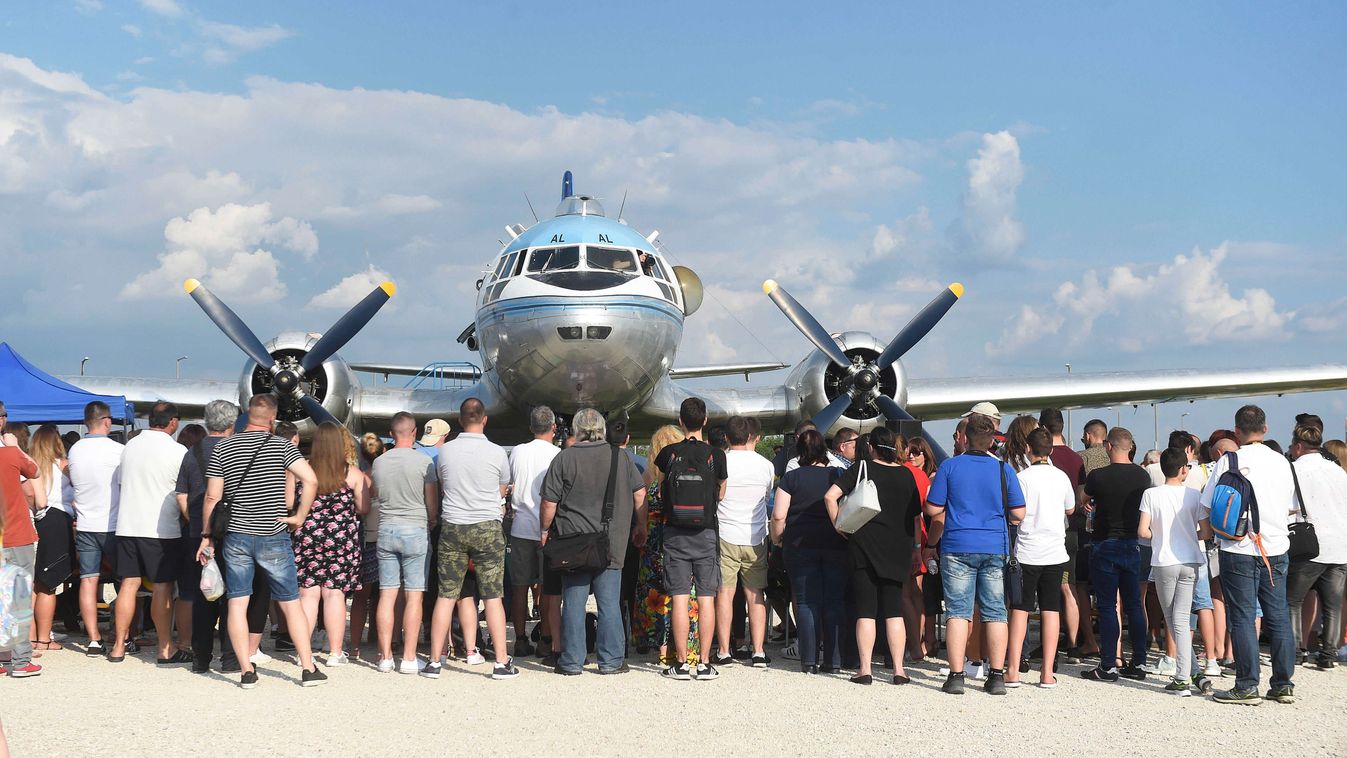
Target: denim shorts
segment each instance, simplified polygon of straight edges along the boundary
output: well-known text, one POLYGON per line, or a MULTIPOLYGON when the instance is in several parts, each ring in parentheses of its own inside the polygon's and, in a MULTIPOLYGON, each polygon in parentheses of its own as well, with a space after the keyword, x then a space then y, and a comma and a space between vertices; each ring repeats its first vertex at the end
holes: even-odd
POLYGON ((402 589, 415 592, 424 592, 427 584, 427 558, 429 547, 429 536, 426 528, 412 525, 381 524, 378 532, 377 545, 378 567, 378 580, 380 591, 402 589))
POLYGON ((1194 587, 1192 606, 1192 612, 1195 613, 1201 610, 1214 610, 1214 605, 1211 594, 1209 572, 1205 559, 1199 563, 1197 577, 1194 587))
POLYGON ((971 553, 942 553, 941 558, 940 575, 942 576, 947 617, 971 621, 975 595, 982 622, 1007 622, 1005 596, 1005 572, 1006 556, 999 554, 971 553))
POLYGON ((107 557, 110 563, 115 565, 116 549, 116 535, 112 532, 89 532, 77 531, 75 537, 75 544, 80 578, 98 577, 101 573, 102 558, 107 557))
POLYGON ((286 602, 298 599, 298 588, 294 547, 289 532, 266 536, 258 536, 229 532, 225 536, 222 552, 225 562, 225 579, 228 599, 248 597, 252 594, 255 571, 260 568, 268 577, 272 599, 277 602, 286 602))

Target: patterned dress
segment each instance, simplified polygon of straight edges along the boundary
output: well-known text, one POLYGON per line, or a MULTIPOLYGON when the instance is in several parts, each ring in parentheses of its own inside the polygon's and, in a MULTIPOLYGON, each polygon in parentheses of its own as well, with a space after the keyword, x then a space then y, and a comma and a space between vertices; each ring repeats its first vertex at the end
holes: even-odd
MULTIPOLYGON (((663 563, 663 517, 659 499, 658 484, 652 484, 648 492, 648 538, 641 554, 641 561, 637 576, 637 605, 632 616, 632 637, 637 645, 656 649, 661 646, 670 645, 666 658, 672 658, 674 652, 670 643, 671 625, 671 598, 665 591, 665 579, 663 563)), ((699 608, 694 587, 691 597, 688 654, 689 665, 697 665, 700 649, 697 639, 699 608)), ((661 658, 660 664, 668 664, 668 660, 661 658)))
POLYGON ((339 491, 316 497, 307 518, 293 538, 299 587, 318 587, 350 593, 361 589, 360 575, 362 542, 360 525, 357 517, 354 491, 347 485, 339 491))

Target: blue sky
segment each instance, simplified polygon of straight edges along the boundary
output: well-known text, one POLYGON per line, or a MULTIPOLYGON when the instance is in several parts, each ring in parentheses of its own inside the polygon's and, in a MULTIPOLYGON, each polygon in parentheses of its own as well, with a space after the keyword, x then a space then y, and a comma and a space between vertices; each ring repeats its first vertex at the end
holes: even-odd
MULTIPOLYGON (((350 358, 407 361, 469 358, 451 340, 471 318, 470 287, 507 223, 528 220, 522 192, 550 209, 562 169, 575 169, 580 189, 614 200, 630 191, 626 216, 639 229, 661 228, 663 241, 717 287, 707 309, 692 318, 680 363, 767 358, 795 361, 807 346, 755 290, 772 273, 832 329, 864 328, 885 339, 946 281, 965 281, 970 294, 908 362, 913 377, 1059 372, 1068 360, 1078 371, 1244 365, 1251 353, 1274 365, 1339 362, 1347 197, 1339 177, 1347 158, 1342 4, 1121 4, 1090 8, 1031 3, 861 7, 807 3, 677 4, 463 4, 98 2, 9 3, 0 13, 1 175, 0 252, 26 284, 22 307, 0 311, 3 336, 33 360, 59 373, 92 354, 91 372, 172 375, 172 357, 188 353, 187 376, 231 376, 241 360, 170 283, 194 266, 235 285, 237 309, 265 336, 288 327, 324 329, 347 295, 382 273, 402 283, 397 306, 344 351, 350 358)), ((1340 418, 1347 406, 1336 392, 1280 402, 1340 418)), ((1231 402, 1190 405, 1189 427, 1225 424, 1231 402)))

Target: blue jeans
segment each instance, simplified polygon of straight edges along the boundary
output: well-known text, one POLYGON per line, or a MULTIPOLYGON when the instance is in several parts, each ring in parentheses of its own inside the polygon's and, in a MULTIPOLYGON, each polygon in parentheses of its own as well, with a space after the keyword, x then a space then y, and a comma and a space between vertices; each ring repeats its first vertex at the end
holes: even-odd
MULTIPOLYGON (((32 657, 32 622, 19 627, 19 636, 11 648, 11 660, 9 664, 10 671, 30 665, 32 657)), ((35 573, 36 553, 36 543, 28 545, 13 547, 4 547, 3 552, 4 564, 17 566, 27 571, 30 577, 35 573)), ((26 610, 31 612, 31 605, 26 610)))
POLYGON ((256 536, 230 532, 225 535, 223 550, 227 596, 230 599, 252 596, 255 571, 260 568, 267 576, 273 601, 286 602, 299 599, 294 548, 289 532, 266 536, 256 536))
POLYGON ((1117 597, 1121 594, 1128 625, 1133 664, 1139 666, 1146 662, 1147 638, 1148 630, 1140 593, 1139 566, 1139 547, 1136 540, 1115 538, 1094 543, 1090 560, 1091 581, 1099 616, 1101 669, 1113 668, 1117 662, 1109 663, 1118 645, 1120 634, 1117 597))
POLYGON ((817 665, 838 669, 842 667, 842 636, 845 617, 845 594, 848 581, 847 555, 845 550, 786 547, 783 556, 795 601, 799 653, 802 666, 817 665), (820 641, 823 645, 822 661, 818 660, 820 641))
POLYGON ((1224 593, 1229 631, 1233 642, 1236 667, 1236 687, 1241 690, 1256 689, 1260 678, 1259 644, 1255 626, 1256 608, 1261 607, 1263 611, 1263 626, 1270 639, 1270 650, 1273 672, 1270 682, 1272 687, 1291 685, 1297 641, 1292 638, 1287 595, 1288 556, 1284 554, 1267 558, 1273 572, 1270 577, 1261 556, 1242 555, 1221 550, 1220 555, 1220 576, 1224 593))
POLYGON ((568 671, 578 671, 582 669, 586 659, 585 607, 588 596, 593 593, 597 602, 598 618, 596 653, 600 670, 605 671, 615 670, 623 665, 625 652, 625 631, 621 615, 620 603, 622 570, 609 568, 603 571, 562 574, 562 647, 557 666, 568 671))
POLYGON ((380 524, 377 540, 378 581, 381 590, 402 588, 407 591, 421 592, 426 590, 427 582, 427 557, 429 553, 429 536, 426 527, 400 524, 380 524))
POLYGON ((1001 554, 977 553, 942 553, 940 560, 940 566, 947 616, 953 619, 972 620, 975 594, 982 622, 1006 623, 1008 618, 1005 601, 1005 568, 1007 557, 1001 554))

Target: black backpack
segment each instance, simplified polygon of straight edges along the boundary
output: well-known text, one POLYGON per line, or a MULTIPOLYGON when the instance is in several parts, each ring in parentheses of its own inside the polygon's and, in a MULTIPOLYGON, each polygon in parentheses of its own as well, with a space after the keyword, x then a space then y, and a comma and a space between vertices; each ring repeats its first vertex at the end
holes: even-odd
POLYGON ((703 529, 715 526, 716 509, 719 486, 715 468, 715 449, 705 443, 695 440, 688 440, 671 446, 672 455, 668 462, 661 494, 667 524, 678 527, 694 529, 703 529))

